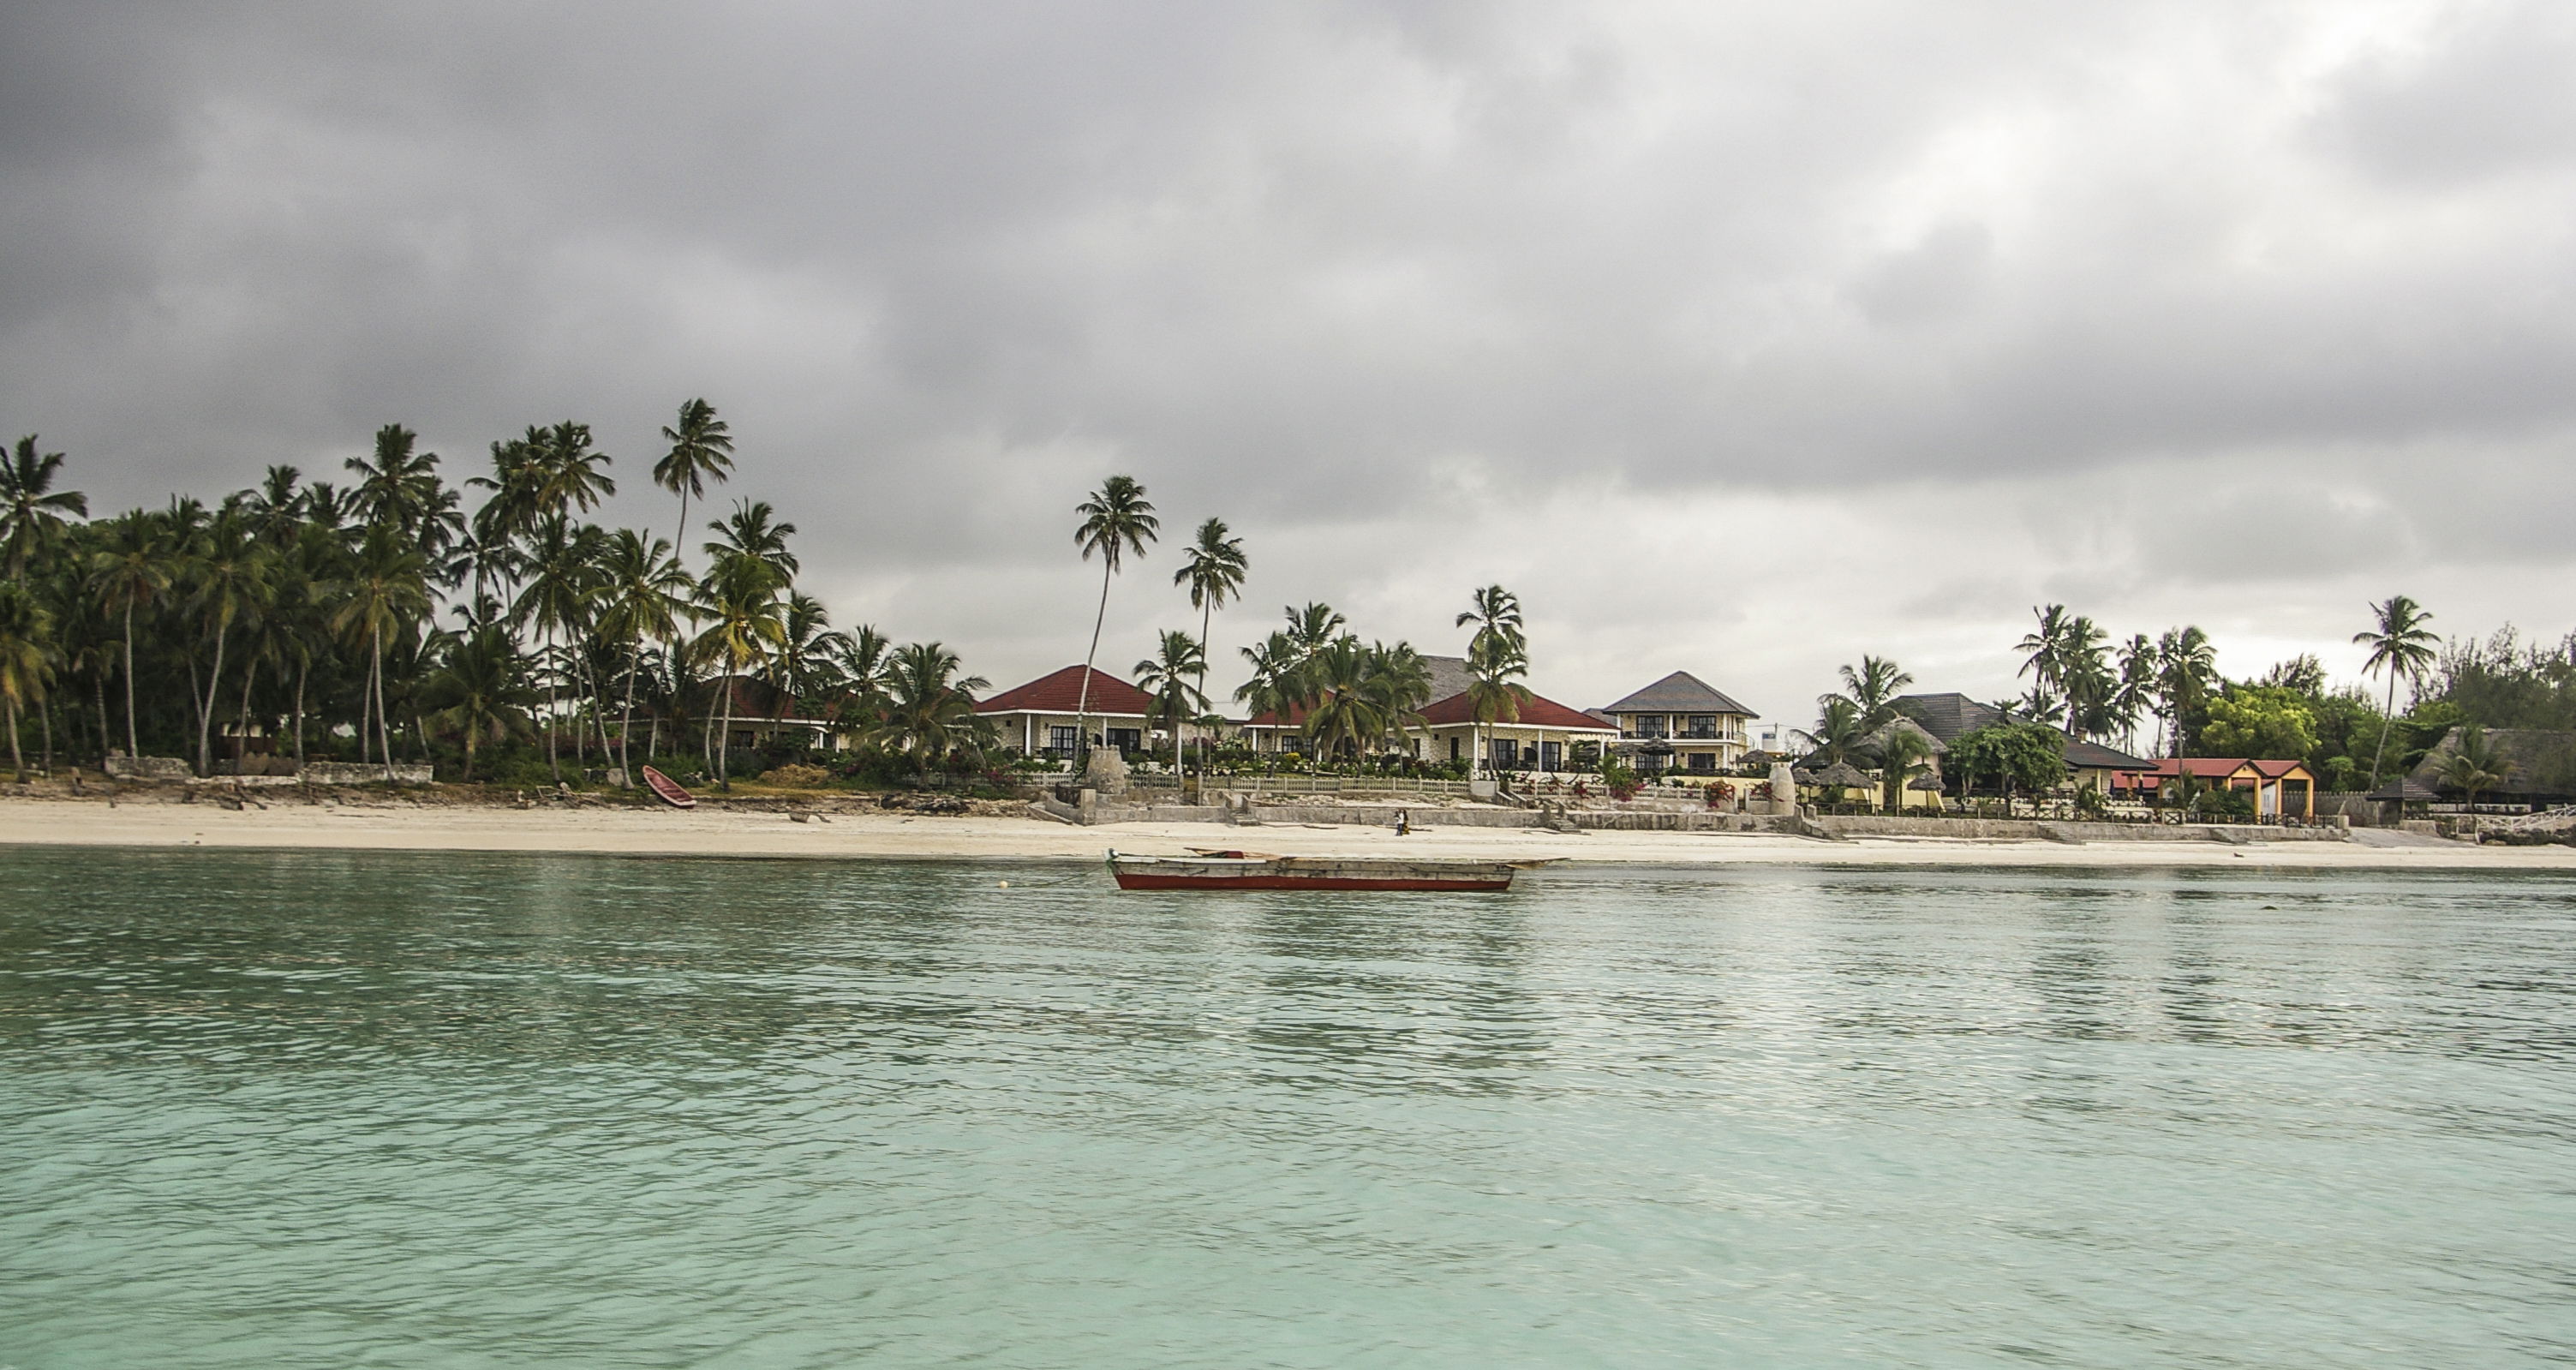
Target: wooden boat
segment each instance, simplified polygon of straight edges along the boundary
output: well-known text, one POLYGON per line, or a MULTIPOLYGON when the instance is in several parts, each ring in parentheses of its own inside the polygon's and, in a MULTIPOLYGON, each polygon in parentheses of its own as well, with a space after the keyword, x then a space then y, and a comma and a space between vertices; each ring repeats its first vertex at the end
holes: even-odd
POLYGON ((640 775, 649 789, 658 797, 675 808, 687 809, 696 807, 697 800, 683 787, 655 768, 648 765, 640 767, 640 775))
POLYGON ((1111 851, 1107 862, 1120 888, 1128 890, 1289 890, 1490 892, 1510 889, 1516 864, 1497 861, 1435 860, 1395 857, 1279 857, 1231 851, 1206 852, 1183 858, 1128 857, 1111 851))

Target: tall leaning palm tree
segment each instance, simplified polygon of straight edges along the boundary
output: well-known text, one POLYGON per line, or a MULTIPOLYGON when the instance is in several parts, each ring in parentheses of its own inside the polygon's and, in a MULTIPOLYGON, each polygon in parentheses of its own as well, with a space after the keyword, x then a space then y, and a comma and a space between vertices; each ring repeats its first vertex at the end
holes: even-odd
POLYGON ((54 546, 68 530, 67 514, 87 517, 87 501, 82 492, 53 490, 66 458, 62 453, 40 454, 36 435, 23 436, 0 462, 0 561, 5 561, 9 580, 23 580, 28 562, 39 552, 54 546))
POLYGON ((1102 558, 1104 575, 1098 611, 1078 697, 1076 773, 1088 760, 1088 701, 1093 667, 1103 626, 1110 584, 1127 552, 1143 557, 1147 546, 1158 539, 1159 521, 1142 485, 1125 475, 1113 475, 1074 511, 1084 517, 1075 532, 1075 542, 1086 562, 1096 553, 1102 558))
MULTIPOLYGON (((1248 571, 1248 560, 1240 538, 1230 536, 1226 523, 1213 516, 1201 524, 1179 570, 1175 573, 1174 584, 1188 586, 1190 604, 1202 609, 1202 631, 1199 636, 1200 668, 1196 685, 1198 696, 1204 706, 1206 682, 1205 678, 1213 611, 1236 596, 1248 571)), ((1179 744, 1176 727, 1176 767, 1179 744)))
POLYGON ((680 496, 680 515, 674 546, 685 541, 690 498, 703 496, 709 480, 722 485, 728 478, 733 465, 733 441, 727 425, 708 401, 697 397, 681 405, 675 425, 662 428, 661 435, 672 446, 653 468, 652 476, 657 485, 680 496))
POLYGON ((2434 615, 2402 593, 2371 607, 2376 620, 2373 628, 2354 635, 2353 642, 2371 648, 2364 664, 2364 674, 2384 673, 2388 680, 2387 703, 2383 713, 2383 729, 2374 753, 2371 775, 2374 789, 2379 782, 2385 746, 2393 718, 2395 688, 2401 676, 2411 682, 2419 681, 2435 660, 2438 638, 2426 625, 2434 615))

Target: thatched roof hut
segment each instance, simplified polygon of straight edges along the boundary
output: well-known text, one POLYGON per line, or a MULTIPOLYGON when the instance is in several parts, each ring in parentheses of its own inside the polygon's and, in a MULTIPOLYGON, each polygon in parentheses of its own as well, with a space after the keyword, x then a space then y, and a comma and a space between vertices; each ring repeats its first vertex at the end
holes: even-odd
POLYGON ((1846 789, 1868 788, 1874 783, 1871 777, 1852 766, 1847 762, 1837 761, 1818 774, 1815 783, 1826 787, 1846 789))

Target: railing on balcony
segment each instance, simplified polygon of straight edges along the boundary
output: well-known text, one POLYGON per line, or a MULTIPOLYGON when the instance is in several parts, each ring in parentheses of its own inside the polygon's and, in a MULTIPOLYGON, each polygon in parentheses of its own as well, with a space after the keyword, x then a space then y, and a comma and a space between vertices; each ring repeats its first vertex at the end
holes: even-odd
POLYGON ((1640 730, 1622 733, 1622 740, 1638 741, 1653 740, 1745 743, 1747 739, 1744 733, 1716 729, 1640 730))

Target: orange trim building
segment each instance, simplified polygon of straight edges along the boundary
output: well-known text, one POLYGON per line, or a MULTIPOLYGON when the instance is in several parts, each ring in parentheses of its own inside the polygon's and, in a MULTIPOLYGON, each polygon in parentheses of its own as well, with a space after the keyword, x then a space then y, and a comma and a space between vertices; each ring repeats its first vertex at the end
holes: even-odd
POLYGON ((2301 762, 2295 760, 2191 757, 2158 759, 2154 768, 2125 778, 2134 780, 2134 788, 2141 798, 2158 794, 2164 783, 2188 774, 2204 785, 2253 792, 2256 817, 2297 817, 2307 821, 2314 818, 2315 777, 2301 762))

